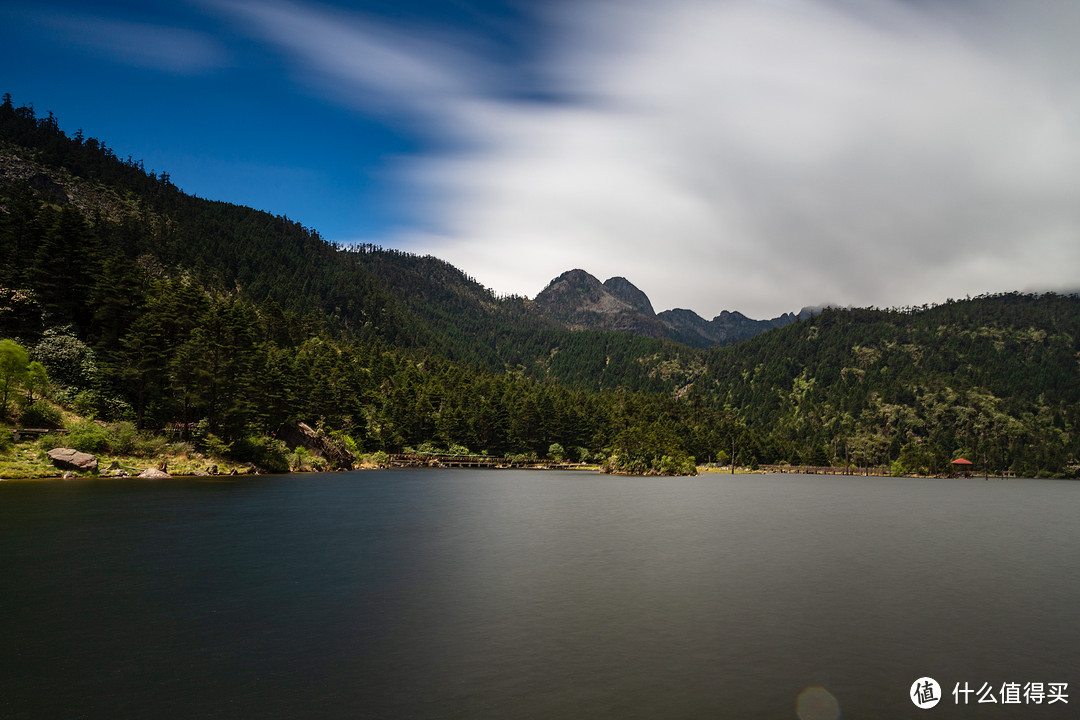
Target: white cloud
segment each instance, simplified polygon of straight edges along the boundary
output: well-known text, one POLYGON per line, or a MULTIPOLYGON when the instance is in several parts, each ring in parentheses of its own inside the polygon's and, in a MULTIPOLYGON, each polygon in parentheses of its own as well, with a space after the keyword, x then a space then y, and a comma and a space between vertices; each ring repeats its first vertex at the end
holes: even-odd
POLYGON ((987 291, 1074 286, 1080 269, 1080 95, 1072 77, 1076 54, 1062 38, 1078 36, 1080 14, 1056 3, 904 3, 893 0, 647 1, 567 3, 551 19, 558 32, 538 63, 555 102, 524 102, 500 97, 494 76, 446 46, 363 21, 289 4, 243 5, 269 38, 302 57, 308 67, 356 92, 368 91, 420 119, 428 130, 464 142, 457 153, 414 160, 406 174, 429 198, 429 230, 398 238, 411 249, 444 257, 498 291, 533 295, 563 270, 579 266, 602 278, 622 274, 647 292, 656 308, 689 307, 707 316, 733 308, 761 318, 823 301, 860 305, 918 303, 987 291))
POLYGON ((448 104, 460 102, 473 92, 479 77, 489 72, 486 64, 442 41, 373 21, 361 15, 337 9, 296 4, 285 0, 226 0, 213 6, 240 20, 248 31, 277 46, 302 63, 301 82, 314 84, 331 99, 363 109, 397 113, 404 111, 430 119, 448 104))
POLYGON ((129 65, 144 67, 180 74, 197 74, 216 69, 227 62, 227 53, 211 36, 189 29, 89 16, 56 16, 49 14, 42 14, 32 19, 59 32, 69 42, 86 47, 129 65))

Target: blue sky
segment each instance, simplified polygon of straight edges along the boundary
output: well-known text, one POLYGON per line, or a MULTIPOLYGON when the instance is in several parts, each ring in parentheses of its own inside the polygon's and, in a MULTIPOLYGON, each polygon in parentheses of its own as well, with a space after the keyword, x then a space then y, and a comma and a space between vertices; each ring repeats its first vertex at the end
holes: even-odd
POLYGON ((1080 57, 1080 3, 1070 0, 667 0, 306 2, 237 0, 109 1, 8 0, 0 6, 0 92, 57 116, 66 132, 79 129, 160 172, 190 193, 285 214, 337 242, 371 242, 444 258, 501 293, 533 296, 563 270, 580 267, 601 278, 624 275, 649 295, 657 309, 690 308, 708 318, 728 308, 762 318, 820 303, 896 306, 995 291, 1065 289, 1080 287, 1080 57))
MULTIPOLYGON (((0 80, 17 104, 32 103, 38 112, 54 111, 69 134, 78 128, 112 146, 120 156, 143 159, 148 169, 165 170, 187 192, 283 214, 317 229, 330 240, 379 239, 401 224, 416 222, 407 190, 394 170, 401 159, 430 151, 437 139, 406 125, 391 109, 373 112, 349 97, 310 86, 294 59, 273 44, 264 42, 225 3, 171 2, 34 2, 0 6, 3 68, 0 80)), ((350 7, 377 22, 472 26, 476 21, 463 3, 360 2, 350 7)))

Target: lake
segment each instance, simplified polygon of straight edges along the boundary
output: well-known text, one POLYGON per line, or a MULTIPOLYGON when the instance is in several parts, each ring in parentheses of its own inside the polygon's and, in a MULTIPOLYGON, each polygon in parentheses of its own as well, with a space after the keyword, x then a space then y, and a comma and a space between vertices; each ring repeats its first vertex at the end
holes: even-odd
POLYGON ((0 718, 796 718, 904 718, 909 717, 1068 718, 1080 703, 1080 483, 1048 480, 898 479, 832 476, 710 474, 692 478, 638 478, 558 471, 394 470, 207 480, 96 480, 0 483, 0 718), (1012 683, 1067 683, 1068 703, 1001 702, 1012 683), (934 710, 919 710, 910 699, 911 685, 924 675, 938 680, 943 698, 934 710), (977 703, 978 693, 952 695, 963 686, 992 690, 997 704, 977 703))

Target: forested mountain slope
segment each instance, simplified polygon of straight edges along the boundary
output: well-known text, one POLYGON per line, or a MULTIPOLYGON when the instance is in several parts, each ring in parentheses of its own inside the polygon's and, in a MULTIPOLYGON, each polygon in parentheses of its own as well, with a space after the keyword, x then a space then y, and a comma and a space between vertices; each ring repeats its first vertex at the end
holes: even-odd
POLYGON ((1028 474, 1076 463, 1080 422, 1080 300, 1077 296, 1005 294, 905 310, 824 310, 821 314, 732 347, 707 353, 707 377, 694 387, 702 401, 737 408, 740 421, 760 431, 763 455, 808 464, 830 464, 848 458, 860 463, 881 464, 899 460, 908 470, 942 471, 957 454, 967 454, 971 460, 1028 474))
MULTIPOLYGON (((0 337, 15 340, 48 369, 56 400, 103 419, 130 419, 148 429, 193 422, 223 447, 258 460, 277 447, 269 434, 286 422, 302 420, 349 439, 358 449, 395 451, 428 444, 494 453, 548 454, 553 447, 571 457, 614 458, 614 468, 682 467, 688 458, 725 459, 733 445, 739 463, 898 464, 909 470, 942 471, 956 455, 1023 474, 1075 474, 1080 438, 1080 302, 1076 297, 1003 295, 906 310, 826 310, 725 349, 697 350, 674 342, 614 331, 571 330, 521 297, 498 297, 459 270, 438 259, 373 247, 337 248, 286 217, 184 195, 165 174, 155 176, 92 139, 65 136, 51 116, 41 118, 5 99, 0 108, 0 337)), ((646 316, 652 305, 629 282, 616 278, 595 290, 646 316)), ((0 412, 16 423, 34 394, 23 387, 0 412)))
POLYGON ((6 98, 0 110, 0 190, 4 195, 4 243, 0 251, 0 269, 7 287, 35 287, 51 324, 69 323, 94 340, 104 320, 87 316, 97 298, 107 291, 94 284, 118 286, 147 278, 182 275, 217 293, 238 293, 251 302, 269 304, 288 316, 311 316, 336 335, 377 338, 394 346, 431 349, 451 359, 499 371, 509 368, 534 369, 532 359, 568 344, 565 326, 532 310, 530 301, 520 297, 498 297, 456 268, 440 260, 372 246, 341 248, 326 242, 314 231, 286 218, 240 206, 193 197, 180 192, 166 174, 147 173, 138 162, 122 160, 98 140, 66 136, 51 115, 41 118, 6 98), (62 276, 63 292, 45 287, 62 276))
MULTIPOLYGON (((369 247, 342 249, 327 244, 316 233, 282 217, 184 195, 163 175, 148 174, 134 161, 122 161, 98 141, 64 135, 52 117, 40 118, 6 100, 0 107, 0 337, 16 340, 49 369, 57 400, 103 419, 131 419, 145 429, 192 422, 223 445, 251 456, 283 422, 303 420, 349 437, 359 449, 396 451, 428 442, 494 453, 548 454, 554 444, 576 458, 608 453, 620 428, 663 417, 669 435, 687 410, 664 393, 646 397, 626 393, 626 388, 664 390, 676 381, 649 371, 651 365, 682 351, 676 346, 617 333, 572 333, 534 312, 524 298, 498 298, 457 269, 436 259, 369 247)), ((27 409, 14 402, 0 411, 15 421, 27 409)), ((683 458, 689 430, 666 453, 683 458)))

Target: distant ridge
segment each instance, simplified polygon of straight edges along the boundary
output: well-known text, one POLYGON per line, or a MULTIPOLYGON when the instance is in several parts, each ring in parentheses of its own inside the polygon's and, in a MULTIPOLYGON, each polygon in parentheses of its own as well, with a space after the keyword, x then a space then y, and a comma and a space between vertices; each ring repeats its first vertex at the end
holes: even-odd
POLYGON ((689 309, 673 309, 656 313, 647 295, 624 277, 612 277, 602 283, 595 277, 582 269, 572 269, 552 280, 535 298, 536 307, 543 314, 574 329, 607 330, 622 331, 653 338, 671 340, 698 348, 726 345, 744 340, 776 327, 780 327, 820 311, 804 308, 799 314, 787 313, 769 320, 754 320, 738 312, 725 311, 709 321, 689 309))

